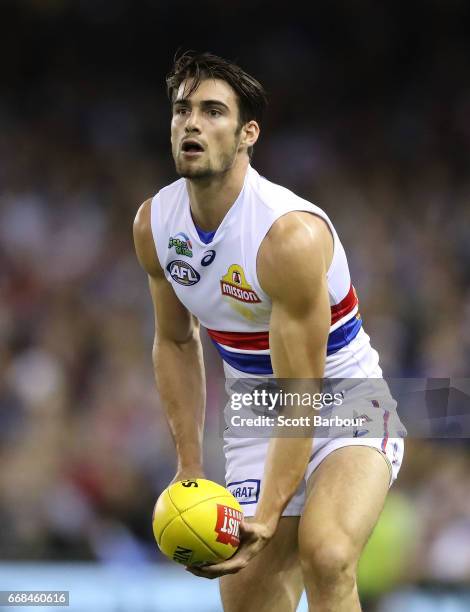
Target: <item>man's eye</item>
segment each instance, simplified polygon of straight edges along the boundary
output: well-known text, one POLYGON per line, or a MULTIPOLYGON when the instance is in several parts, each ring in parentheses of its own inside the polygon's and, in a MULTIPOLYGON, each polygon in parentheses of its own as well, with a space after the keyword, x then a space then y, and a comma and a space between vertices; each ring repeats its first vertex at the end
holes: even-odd
POLYGON ((187 110, 188 109, 184 108, 180 107, 182 108, 178 108, 175 110, 175 114, 179 115, 183 115, 186 114, 187 110))
POLYGON ((222 114, 221 113, 218 109, 210 109, 209 112, 210 116, 213 117, 218 117, 222 114))

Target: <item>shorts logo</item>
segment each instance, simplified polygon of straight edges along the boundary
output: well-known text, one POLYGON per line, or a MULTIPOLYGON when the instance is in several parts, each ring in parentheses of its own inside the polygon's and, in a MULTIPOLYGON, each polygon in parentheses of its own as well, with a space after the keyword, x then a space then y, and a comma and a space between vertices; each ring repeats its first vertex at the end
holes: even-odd
POLYGON ((200 276, 198 272, 188 263, 184 261, 180 260, 175 260, 170 262, 167 266, 167 270, 174 281, 182 285, 187 286, 193 285, 200 281, 200 276))
POLYGON ((221 286, 221 291, 223 295, 228 296, 245 303, 260 303, 261 301, 259 297, 247 281, 242 267, 237 264, 232 264, 229 268, 227 272, 222 278, 220 282, 221 286))
POLYGON ((258 502, 260 490, 260 479, 247 479, 247 480, 228 483, 227 488, 241 505, 254 504, 258 502))
POLYGON ((181 232, 172 237, 169 238, 169 243, 168 247, 170 250, 173 246, 177 254, 189 257, 193 257, 192 248, 192 244, 188 236, 181 232))
POLYGON ((217 536, 216 541, 226 544, 229 544, 234 547, 238 547, 240 542, 239 535, 239 529, 240 523, 243 517, 242 513, 232 508, 221 504, 217 504, 217 519, 215 529, 217 536))

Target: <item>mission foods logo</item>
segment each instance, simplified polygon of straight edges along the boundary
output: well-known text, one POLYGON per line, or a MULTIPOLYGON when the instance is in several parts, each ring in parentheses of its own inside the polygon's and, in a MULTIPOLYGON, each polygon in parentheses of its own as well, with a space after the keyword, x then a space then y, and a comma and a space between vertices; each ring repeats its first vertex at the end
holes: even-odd
POLYGON ((251 287, 247 281, 242 267, 236 264, 232 264, 229 268, 227 272, 222 278, 220 282, 221 286, 221 291, 223 295, 231 297, 239 301, 247 303, 260 303, 261 301, 256 292, 251 287))
POLYGON ((243 517, 242 513, 228 506, 217 504, 217 521, 215 526, 215 530, 218 535, 217 536, 216 541, 226 544, 229 544, 234 547, 238 547, 240 542, 239 535, 239 531, 240 523, 243 517))
POLYGON ((180 260, 174 260, 168 264, 166 268, 170 275, 173 280, 179 284, 186 286, 190 286, 195 284, 200 281, 200 276, 198 272, 188 263, 184 261, 180 260))
POLYGON ((192 244, 188 236, 181 232, 174 236, 169 238, 169 243, 168 247, 170 250, 173 246, 177 254, 189 257, 193 257, 192 248, 192 244))

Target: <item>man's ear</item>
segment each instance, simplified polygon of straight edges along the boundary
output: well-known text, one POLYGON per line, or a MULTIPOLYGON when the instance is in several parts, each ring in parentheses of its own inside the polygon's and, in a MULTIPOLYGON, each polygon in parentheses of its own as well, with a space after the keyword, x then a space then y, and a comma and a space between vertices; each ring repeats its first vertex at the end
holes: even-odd
POLYGON ((251 120, 244 125, 242 129, 242 138, 240 143, 247 147, 252 147, 257 141, 260 133, 260 129, 259 125, 255 120, 251 120))

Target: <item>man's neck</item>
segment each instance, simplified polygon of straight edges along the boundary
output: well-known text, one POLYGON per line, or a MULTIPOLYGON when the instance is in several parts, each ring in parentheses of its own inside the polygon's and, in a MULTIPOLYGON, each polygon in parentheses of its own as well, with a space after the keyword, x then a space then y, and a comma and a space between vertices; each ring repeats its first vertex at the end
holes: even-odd
POLYGON ((192 217, 197 226, 205 231, 216 230, 242 190, 249 162, 249 158, 245 160, 238 160, 230 170, 207 181, 186 179, 187 190, 189 197, 192 217))

